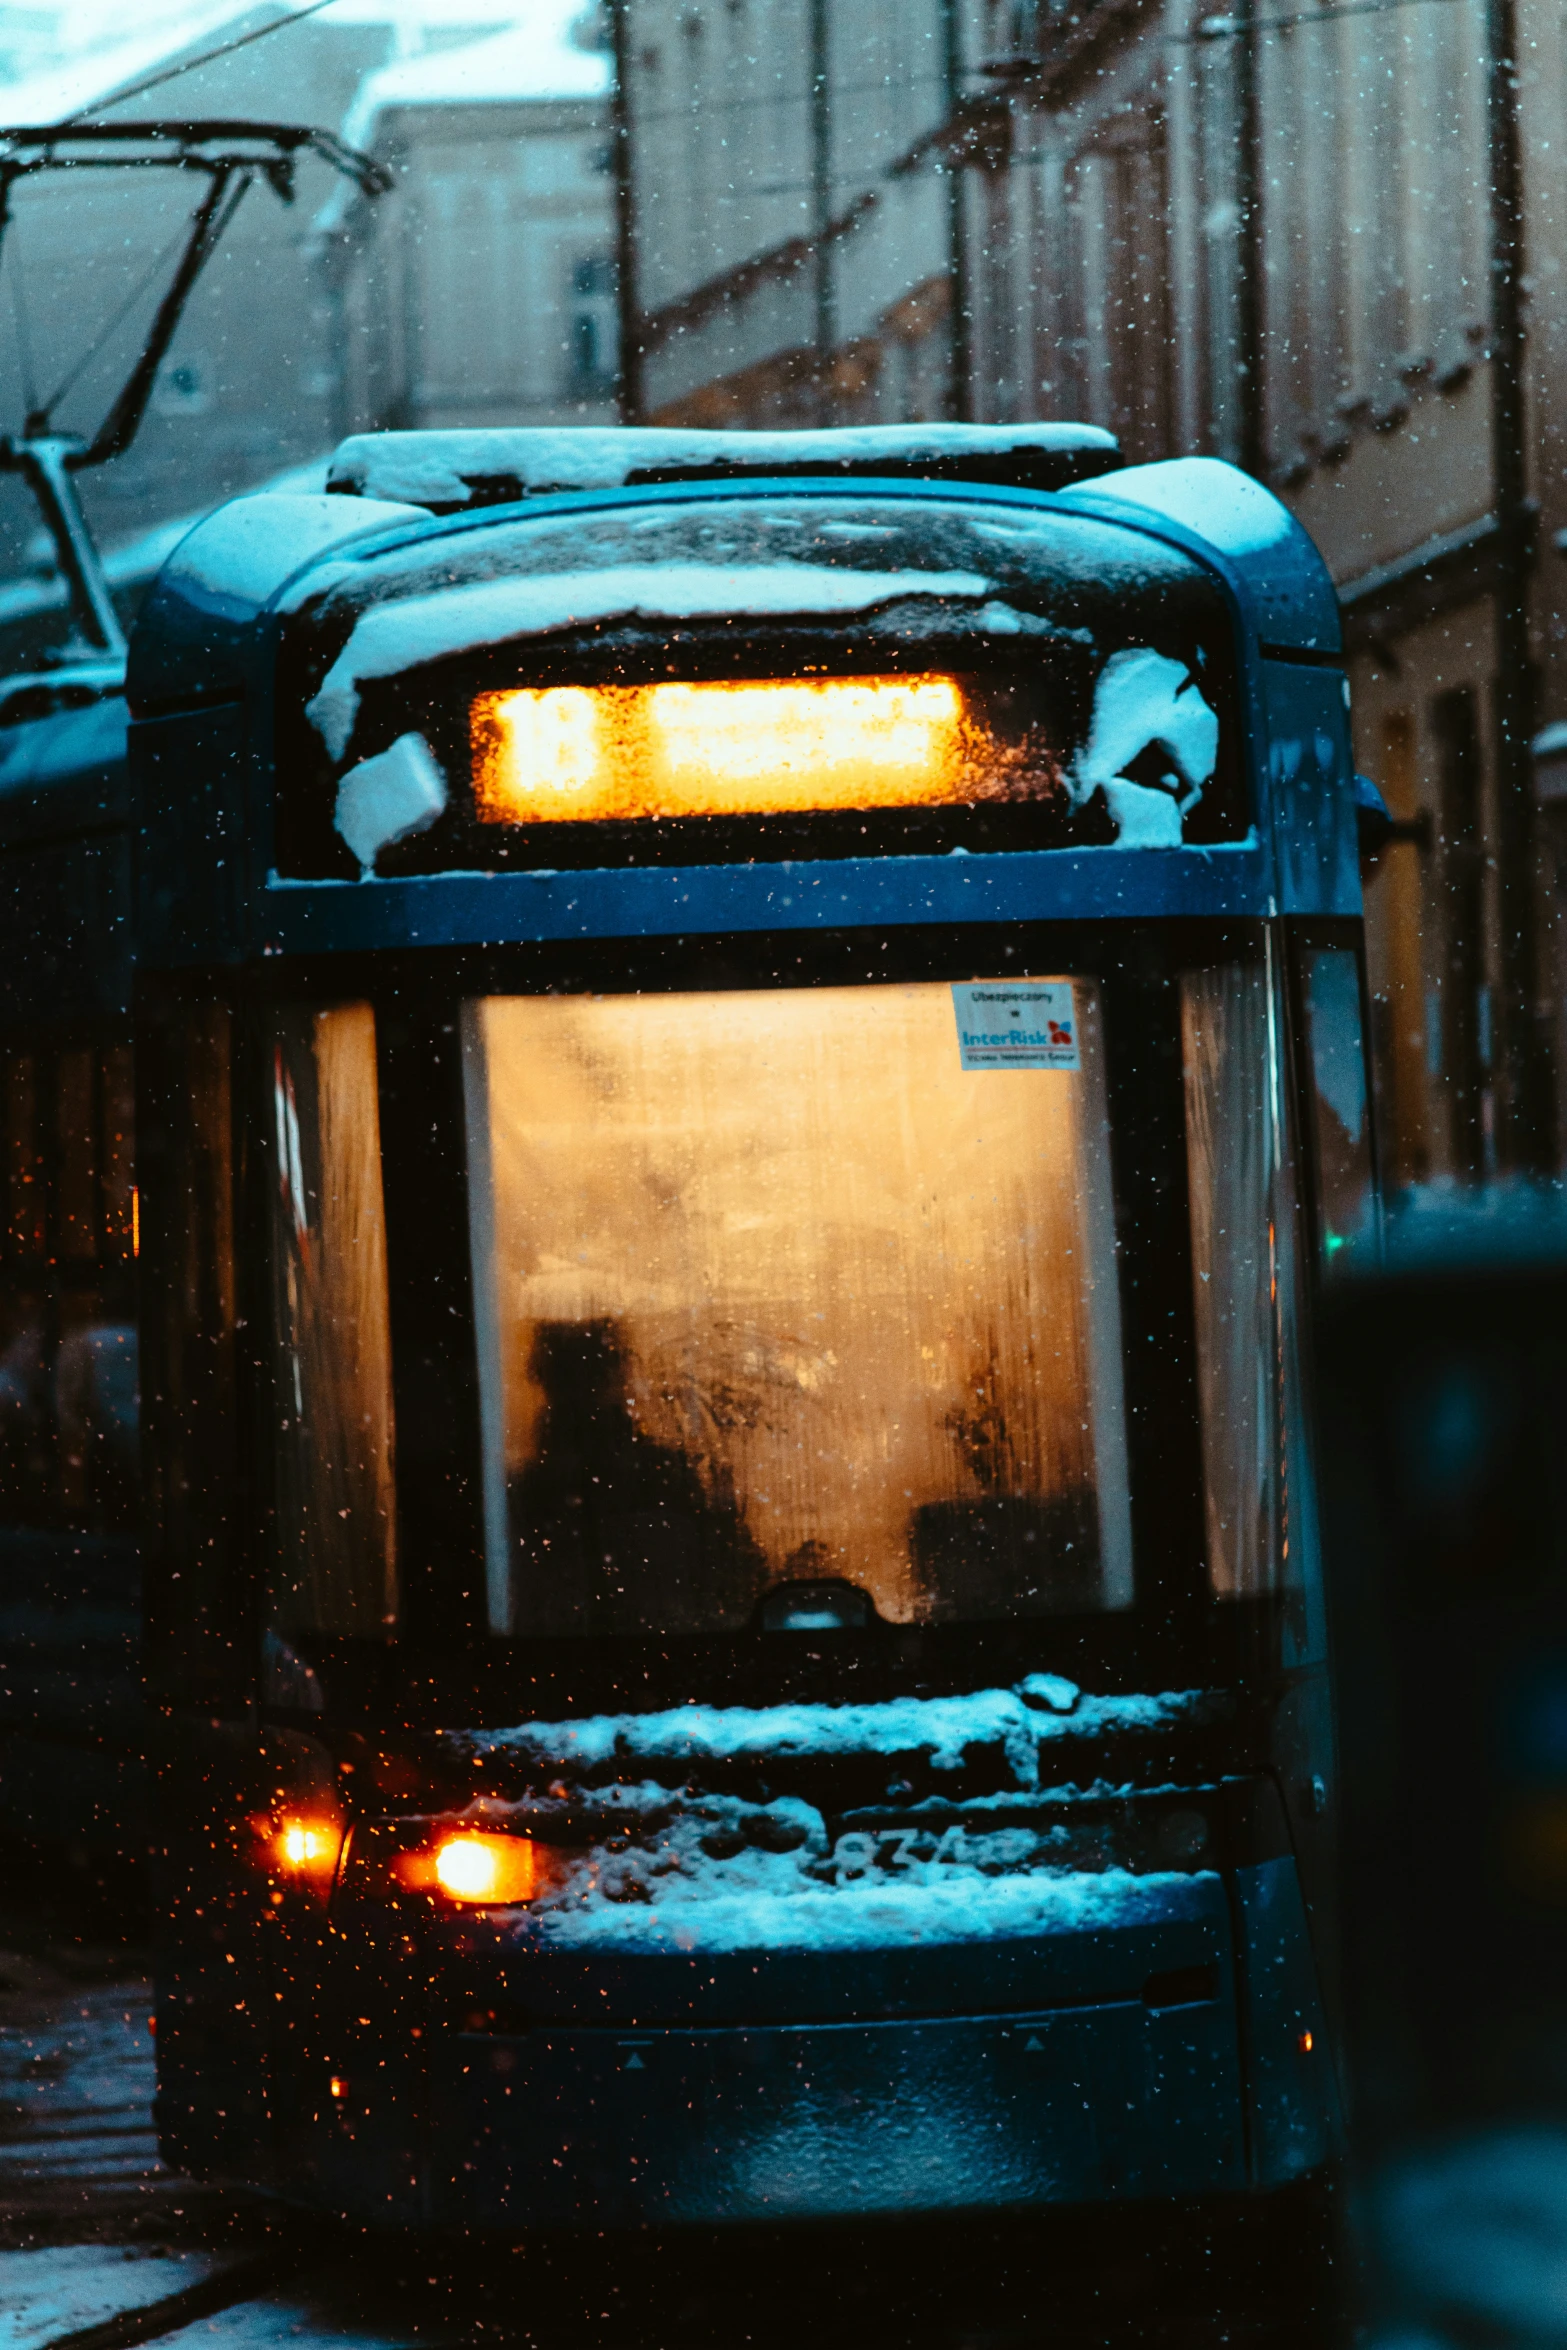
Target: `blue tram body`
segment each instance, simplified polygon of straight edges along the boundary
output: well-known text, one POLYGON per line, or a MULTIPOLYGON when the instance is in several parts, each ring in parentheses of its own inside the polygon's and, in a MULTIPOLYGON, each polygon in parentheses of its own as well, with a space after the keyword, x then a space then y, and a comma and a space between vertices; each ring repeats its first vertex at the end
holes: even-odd
POLYGON ((141 1700, 133 1174, 131 815, 122 663, 84 660, 0 685, 0 1020, 6 1201, 0 1244, 0 1836, 59 1849, 99 1870, 146 1845, 145 1716, 141 1700))
POLYGON ((374 2219, 504 2231, 841 2216, 1271 2191, 1331 2163, 1340 2129, 1323 2009, 1331 1752, 1305 1376, 1312 1293, 1335 1248, 1375 1209, 1364 1069, 1356 803, 1335 596, 1313 546, 1268 492, 1212 461, 1121 468, 1104 437, 1073 427, 760 436, 599 432, 388 435, 345 445, 326 497, 241 500, 195 531, 160 575, 130 652, 147 1671, 160 1722, 158 1836, 169 1901, 158 2001, 159 2121, 170 2160, 374 2219))

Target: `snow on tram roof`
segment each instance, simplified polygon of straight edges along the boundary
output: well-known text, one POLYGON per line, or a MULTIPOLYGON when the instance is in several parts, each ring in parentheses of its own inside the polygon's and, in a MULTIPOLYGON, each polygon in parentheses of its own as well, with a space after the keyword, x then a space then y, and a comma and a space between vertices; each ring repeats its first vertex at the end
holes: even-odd
POLYGON ((866 426, 803 431, 711 431, 650 427, 481 428, 377 433, 351 437, 338 448, 329 468, 328 490, 448 511, 554 492, 616 489, 640 481, 755 474, 905 473, 930 478, 1011 479, 1031 487, 1061 487, 1108 470, 1121 462, 1115 437, 1091 424, 1034 422, 996 425, 931 424, 866 426))

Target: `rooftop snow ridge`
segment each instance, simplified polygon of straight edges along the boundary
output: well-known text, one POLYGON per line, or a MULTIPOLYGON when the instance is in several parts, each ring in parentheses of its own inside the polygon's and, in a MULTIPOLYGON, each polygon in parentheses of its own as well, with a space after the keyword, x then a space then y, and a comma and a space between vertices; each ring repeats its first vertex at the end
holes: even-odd
POLYGON ((644 427, 489 428, 394 432, 351 436, 330 461, 327 488, 338 493, 420 505, 439 512, 503 503, 552 492, 604 490, 646 483, 748 476, 853 475, 998 482, 1052 490, 1110 471, 1121 463, 1114 436, 1089 424, 1032 422, 1006 425, 889 425, 802 431, 706 431, 644 427))

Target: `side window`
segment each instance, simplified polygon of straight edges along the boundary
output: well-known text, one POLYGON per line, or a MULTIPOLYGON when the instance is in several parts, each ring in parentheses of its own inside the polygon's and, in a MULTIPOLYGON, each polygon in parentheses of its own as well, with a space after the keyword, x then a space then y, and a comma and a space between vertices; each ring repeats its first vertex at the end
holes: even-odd
POLYGON ((368 1003, 323 1008, 283 1006, 275 1016, 270 1050, 275 1423, 277 1430, 276 1544, 271 1573, 271 1629, 285 1641, 294 1630, 385 1638, 397 1613, 391 1362, 374 1015, 368 1003))
POLYGON ((138 1377, 133 1268, 137 1242, 137 1202, 134 1178, 132 1057, 129 1043, 49 1043, 9 1049, 0 1059, 4 1217, 0 1264, 0 1525, 101 1535, 134 1532, 138 1505, 138 1377))
POLYGON ((1193 1271, 1209 1571, 1212 1588, 1222 1598, 1249 1598, 1275 1588, 1279 1580, 1280 1467, 1276 1442, 1278 1358, 1274 1280, 1275 1238, 1270 1208, 1274 1172, 1269 1093, 1270 1030, 1267 973, 1260 963, 1188 972, 1182 980, 1182 1022, 1193 1271))
POLYGON ((1350 947, 1309 948, 1300 954, 1300 994, 1306 1034, 1308 1087, 1307 1113, 1314 1177, 1317 1244, 1320 1262, 1326 1267, 1345 1244, 1368 1230, 1374 1213, 1373 1167, 1358 958, 1350 947))
POLYGON ((1321 1654, 1324 1637, 1315 1497, 1299 1346, 1303 1251, 1297 1172, 1281 1054, 1282 989, 1270 960, 1190 971, 1182 978, 1182 1021, 1194 1295, 1210 1584, 1219 1599, 1283 1596, 1285 1662, 1299 1664, 1321 1654))

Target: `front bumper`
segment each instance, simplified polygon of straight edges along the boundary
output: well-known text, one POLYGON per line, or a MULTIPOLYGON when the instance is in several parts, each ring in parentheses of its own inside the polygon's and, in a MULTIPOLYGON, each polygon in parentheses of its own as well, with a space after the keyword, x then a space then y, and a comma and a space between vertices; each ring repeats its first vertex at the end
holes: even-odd
POLYGON ((432 2074, 431 2219, 495 2230, 529 2226, 648 2226, 991 2209, 1204 2193, 1246 2183, 1234 2000, 1227 1981, 1220 1996, 1159 2010, 1135 2001, 1023 2014, 844 2024, 649 2030, 540 2026, 519 2035, 460 2034, 439 2053, 432 2074))

